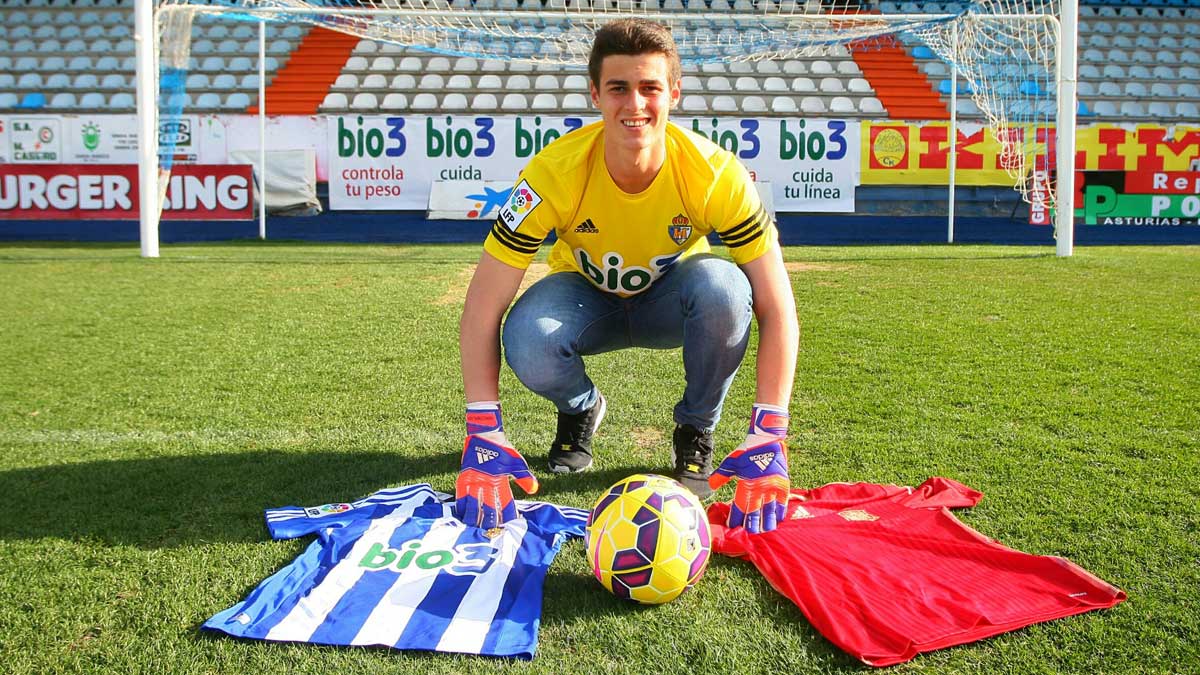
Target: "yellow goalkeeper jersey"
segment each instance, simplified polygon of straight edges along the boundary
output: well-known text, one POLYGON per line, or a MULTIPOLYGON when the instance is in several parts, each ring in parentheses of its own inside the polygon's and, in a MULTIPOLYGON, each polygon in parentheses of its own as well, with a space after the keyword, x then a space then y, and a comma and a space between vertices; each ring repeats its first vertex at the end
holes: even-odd
POLYGON ((747 170, 727 151, 694 133, 668 123, 666 131, 666 161, 650 186, 639 194, 627 194, 617 187, 605 167, 603 122, 597 122, 560 137, 536 155, 524 169, 484 243, 485 250, 507 265, 524 269, 552 230, 557 238, 549 257, 550 272, 579 271, 598 288, 625 297, 644 291, 682 257, 710 250, 706 236, 715 230, 738 264, 748 263, 770 250, 777 240, 776 227, 764 208, 747 170))

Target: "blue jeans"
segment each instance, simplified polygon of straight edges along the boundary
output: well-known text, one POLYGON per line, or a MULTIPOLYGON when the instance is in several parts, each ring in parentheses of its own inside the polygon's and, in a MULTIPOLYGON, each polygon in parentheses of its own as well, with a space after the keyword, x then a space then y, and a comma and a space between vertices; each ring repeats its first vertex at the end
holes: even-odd
POLYGON ((587 410, 599 399, 597 389, 587 375, 582 357, 632 347, 667 349, 681 347, 686 384, 683 396, 674 409, 674 422, 711 431, 718 422, 726 393, 746 353, 752 316, 752 292, 746 276, 733 262, 710 255, 697 255, 683 259, 642 293, 627 299, 599 290, 578 272, 554 273, 534 283, 513 305, 504 324, 502 341, 507 362, 524 386, 555 404, 560 412, 574 414, 587 410))

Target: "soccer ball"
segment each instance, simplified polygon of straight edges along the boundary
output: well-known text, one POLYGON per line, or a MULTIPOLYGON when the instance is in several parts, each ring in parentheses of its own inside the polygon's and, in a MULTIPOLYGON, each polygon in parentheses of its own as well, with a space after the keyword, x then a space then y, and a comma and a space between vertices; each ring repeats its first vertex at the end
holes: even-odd
POLYGON ((587 524, 587 554, 596 577, 602 585, 616 596, 644 604, 660 604, 670 601, 698 582, 705 570, 710 556, 711 537, 705 512, 695 495, 674 480, 662 476, 638 474, 625 479, 612 486, 595 504, 587 524))

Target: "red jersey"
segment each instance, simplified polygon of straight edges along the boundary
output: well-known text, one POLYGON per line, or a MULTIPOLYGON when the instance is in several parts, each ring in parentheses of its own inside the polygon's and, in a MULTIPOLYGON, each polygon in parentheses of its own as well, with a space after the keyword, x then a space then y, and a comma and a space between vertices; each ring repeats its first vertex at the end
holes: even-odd
POLYGON ((919 653, 970 642, 1036 623, 1116 605, 1125 599, 1125 593, 1061 557, 1031 555, 1008 548, 961 523, 947 509, 974 506, 983 494, 948 478, 930 478, 917 488, 864 483, 827 485, 813 490, 793 489, 785 520, 774 531, 756 535, 723 526, 730 507, 727 503, 715 503, 707 510, 713 527, 713 550, 725 555, 747 557, 776 589, 793 601, 822 635, 869 666, 887 666, 910 660, 919 653))

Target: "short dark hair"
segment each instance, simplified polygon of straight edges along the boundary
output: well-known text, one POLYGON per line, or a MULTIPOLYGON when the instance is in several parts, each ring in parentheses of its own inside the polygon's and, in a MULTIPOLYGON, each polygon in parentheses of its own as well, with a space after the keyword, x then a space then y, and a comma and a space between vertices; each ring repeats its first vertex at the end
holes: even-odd
POLYGON ((681 65, 677 47, 669 27, 663 24, 644 19, 628 18, 612 21, 605 24, 597 30, 589 57, 588 70, 592 84, 598 88, 600 84, 600 72, 603 59, 611 55, 628 55, 633 56, 652 53, 660 53, 667 57, 671 85, 680 79, 681 65))

